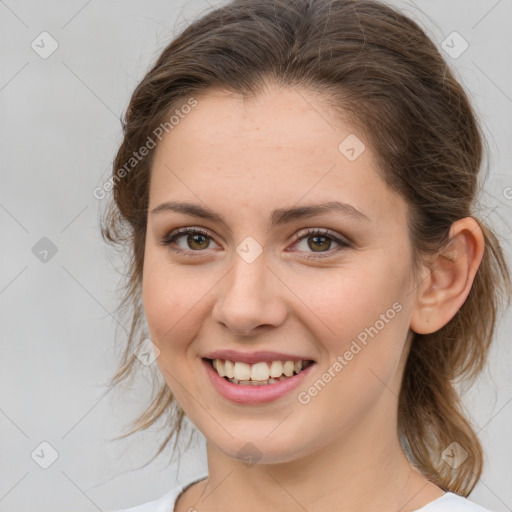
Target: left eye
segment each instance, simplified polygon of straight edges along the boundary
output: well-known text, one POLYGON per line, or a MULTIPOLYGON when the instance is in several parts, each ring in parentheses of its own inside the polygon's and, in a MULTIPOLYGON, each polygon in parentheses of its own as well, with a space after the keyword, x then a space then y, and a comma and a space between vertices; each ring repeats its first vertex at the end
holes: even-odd
POLYGON ((295 238, 298 242, 294 245, 304 252, 308 252, 307 249, 309 249, 314 253, 319 253, 334 252, 350 246, 348 242, 336 236, 327 230, 320 230, 310 230, 305 233, 299 233, 295 238), (331 246, 333 242, 339 246, 331 250, 331 246), (301 248, 299 247, 303 244, 301 248))

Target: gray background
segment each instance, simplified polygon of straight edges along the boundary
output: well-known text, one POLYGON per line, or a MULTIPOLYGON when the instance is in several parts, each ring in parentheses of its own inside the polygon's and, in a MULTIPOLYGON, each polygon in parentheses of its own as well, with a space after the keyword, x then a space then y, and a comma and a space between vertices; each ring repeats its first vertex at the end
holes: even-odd
MULTIPOLYGON (((56 1, 0 0, 0 35, 1 53, 0 98, 2 113, 0 213, 2 244, 0 275, 1 354, 0 364, 0 511, 105 511, 151 500, 206 470, 203 438, 184 454, 180 465, 167 466, 165 455, 143 469, 136 469, 148 460, 164 433, 153 430, 124 441, 110 441, 147 401, 150 388, 146 381, 124 393, 115 391, 105 396, 106 382, 116 366, 114 346, 117 274, 114 268, 120 261, 99 237, 98 214, 103 205, 93 197, 92 190, 107 179, 114 152, 121 139, 119 119, 135 86, 174 34, 210 5, 204 2, 93 0, 56 1), (50 39, 40 42, 45 30, 59 43, 56 52, 44 59, 30 45, 39 44, 39 52, 50 50, 50 39), (35 463, 48 461, 52 451, 38 446, 46 440, 59 455, 47 470, 35 463), (36 256, 49 239, 58 252, 36 256)), ((470 46, 459 58, 446 57, 469 92, 489 138, 491 152, 490 173, 483 189, 484 215, 508 240, 511 227, 502 221, 510 216, 512 200, 503 193, 511 184, 512 65, 512 0, 417 1, 396 3, 423 25, 438 45, 456 30, 470 46)), ((499 328, 488 369, 464 398, 486 452, 486 470, 470 498, 493 510, 512 510, 511 465, 512 388, 510 380, 511 347, 508 342, 512 316, 508 311, 499 328)))

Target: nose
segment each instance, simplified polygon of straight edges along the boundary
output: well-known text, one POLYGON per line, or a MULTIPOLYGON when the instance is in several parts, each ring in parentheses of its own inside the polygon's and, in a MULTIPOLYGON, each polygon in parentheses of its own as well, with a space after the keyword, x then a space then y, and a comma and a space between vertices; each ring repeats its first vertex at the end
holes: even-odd
POLYGON ((214 320, 233 333, 242 336, 249 336, 283 324, 286 318, 288 311, 283 294, 286 288, 273 271, 268 265, 263 253, 255 261, 248 263, 236 253, 233 266, 221 283, 212 314, 214 320))

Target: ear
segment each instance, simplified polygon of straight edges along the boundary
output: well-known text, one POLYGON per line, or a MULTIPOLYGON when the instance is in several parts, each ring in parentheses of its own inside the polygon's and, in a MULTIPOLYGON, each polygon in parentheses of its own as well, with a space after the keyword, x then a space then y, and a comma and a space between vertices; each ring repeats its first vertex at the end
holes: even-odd
POLYGON ((476 220, 471 217, 467 217, 454 222, 451 227, 448 244, 437 253, 430 257, 424 266, 421 281, 417 285, 416 306, 411 317, 411 329, 418 334, 428 334, 439 330, 451 320, 464 303, 469 293, 484 253, 485 243, 482 231, 476 220))

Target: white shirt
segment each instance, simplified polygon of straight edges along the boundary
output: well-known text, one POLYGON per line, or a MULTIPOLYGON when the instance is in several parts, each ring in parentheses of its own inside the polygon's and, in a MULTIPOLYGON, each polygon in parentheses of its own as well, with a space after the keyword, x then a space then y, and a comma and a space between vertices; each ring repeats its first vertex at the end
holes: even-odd
MULTIPOLYGON (((487 509, 482 507, 455 493, 448 492, 421 508, 414 512, 492 512, 487 509)), ((208 475, 206 474, 188 483, 178 486, 168 492, 156 500, 144 503, 137 506, 126 509, 118 510, 111 512, 174 512, 174 507, 178 497, 186 488, 201 480, 204 480, 208 475)))

